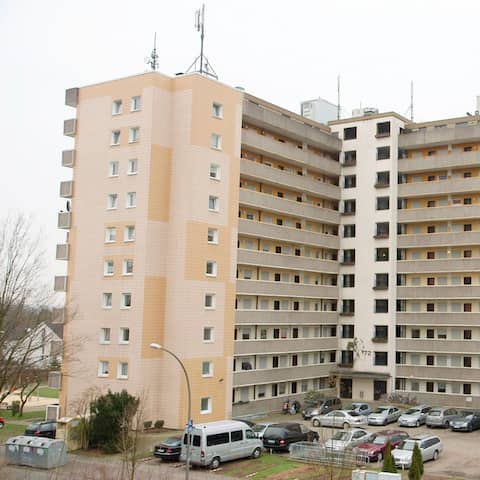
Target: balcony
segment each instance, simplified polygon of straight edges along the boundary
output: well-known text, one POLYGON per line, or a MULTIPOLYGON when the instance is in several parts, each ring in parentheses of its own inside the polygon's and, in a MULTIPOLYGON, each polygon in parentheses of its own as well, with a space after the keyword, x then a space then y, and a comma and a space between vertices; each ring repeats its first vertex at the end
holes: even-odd
POLYGON ((57 244, 56 247, 56 260, 68 260, 69 258, 69 244, 57 244))
POLYGON ((480 205, 449 205, 451 206, 424 208, 420 208, 402 209, 398 210, 398 223, 430 222, 435 221, 442 221, 466 219, 477 219, 480 215, 480 205))
POLYGON ((237 310, 235 313, 235 323, 239 325, 258 325, 262 324, 269 325, 291 325, 296 324, 307 325, 333 325, 337 324, 338 313, 334 311, 318 311, 268 310, 237 310))
POLYGON ((64 324, 65 322, 65 314, 66 316, 65 308, 53 308, 52 313, 52 323, 55 324, 64 324))
POLYGON ((371 343, 388 343, 388 337, 382 336, 375 336, 377 337, 372 337, 371 341, 373 342, 371 343))
POLYGON ((60 197, 65 198, 72 198, 73 194, 73 181, 63 181, 61 182, 60 183, 60 189, 59 193, 60 197))
POLYGON ((240 204, 246 206, 256 209, 266 210, 281 215, 288 215, 299 219, 304 218, 319 222, 334 224, 336 225, 340 223, 340 216, 338 211, 313 206, 288 200, 271 195, 241 188, 239 198, 240 204))
POLYGON ((68 136, 73 137, 76 135, 77 121, 74 117, 73 119, 64 120, 64 127, 63 132, 65 136, 68 136))
POLYGON ((248 265, 277 268, 327 273, 338 274, 338 263, 333 261, 317 259, 316 258, 288 255, 284 255, 252 250, 239 249, 237 252, 238 257, 237 262, 238 265, 248 265))
POLYGON ((78 106, 79 96, 79 88, 70 88, 65 91, 65 105, 73 107, 77 107, 78 106))
POLYGON ((431 354, 432 352, 439 353, 460 353, 458 354, 467 353, 477 354, 480 350, 480 341, 470 340, 453 340, 431 339, 414 339, 396 338, 396 350, 404 352, 425 352, 431 354))
POLYGON ((442 232, 430 234, 422 234, 400 235, 397 236, 397 248, 412 248, 419 247, 424 248, 428 247, 445 246, 450 247, 457 246, 480 245, 480 232, 469 231, 471 232, 442 232))
POLYGON ((398 160, 398 171, 402 173, 432 172, 446 170, 453 168, 468 168, 477 167, 480 162, 480 151, 463 152, 455 149, 450 154, 445 150, 438 151, 435 155, 429 156, 424 156, 420 154, 416 155, 412 158, 398 160))
POLYGON ((307 193, 314 196, 336 200, 340 200, 340 190, 339 186, 315 180, 311 177, 294 174, 256 162, 246 159, 242 159, 240 163, 240 172, 243 177, 277 186, 280 187, 307 193))
POLYGON ((454 272, 474 272, 480 270, 480 258, 458 258, 454 259, 442 259, 397 261, 397 273, 431 273, 454 272))
POLYGON ((480 369, 464 367, 442 367, 438 366, 398 365, 396 367, 396 376, 399 377, 420 379, 435 380, 460 381, 469 381, 476 382, 480 381, 480 369))
POLYGON ((54 291, 57 292, 66 292, 67 290, 67 283, 68 277, 66 276, 55 276, 54 281, 54 291))
POLYGON ((237 295, 271 296, 290 297, 302 297, 328 299, 338 299, 338 286, 313 285, 305 284, 289 283, 269 281, 249 280, 237 279, 236 284, 236 291, 237 295))
POLYGON ((314 122, 286 110, 275 108, 272 104, 272 109, 265 108, 254 102, 254 96, 252 100, 248 97, 243 104, 243 117, 244 121, 277 133, 283 135, 287 135, 295 139, 300 142, 304 142, 322 150, 334 153, 341 151, 341 141, 335 136, 330 133, 328 127, 321 127, 314 122))
POLYGON ((58 215, 57 227, 60 229, 70 229, 71 227, 71 212, 59 212, 58 215))
POLYGON ((435 196, 454 194, 468 194, 480 191, 480 177, 471 177, 467 178, 451 178, 447 180, 424 182, 416 182, 400 184, 398 186, 398 196, 404 198, 435 196))
POLYGON ((285 339, 257 340, 241 340, 234 341, 234 356, 242 355, 265 354, 298 352, 315 351, 328 351, 337 349, 337 337, 319 337, 317 338, 285 339))
POLYGON ((461 312, 457 313, 421 312, 396 312, 397 325, 426 326, 476 326, 480 324, 480 313, 461 312))
POLYGON ((61 163, 63 167, 72 168, 74 167, 75 159, 75 150, 65 150, 63 151, 62 152, 62 163, 61 163))
POLYGON ((399 137, 397 146, 401 149, 408 149, 427 148, 445 145, 468 143, 480 141, 480 124, 474 125, 456 126, 441 128, 423 128, 418 131, 404 131, 399 137))
POLYGON ((238 219, 238 228, 239 234, 243 235, 276 240, 281 240, 298 244, 319 247, 328 248, 336 250, 339 248, 339 237, 335 235, 330 235, 312 232, 305 230, 293 228, 243 219, 238 219))
POLYGON ((430 299, 432 300, 437 299, 439 300, 444 299, 471 299, 480 297, 480 286, 466 285, 458 285, 454 286, 397 286, 397 299, 430 299))

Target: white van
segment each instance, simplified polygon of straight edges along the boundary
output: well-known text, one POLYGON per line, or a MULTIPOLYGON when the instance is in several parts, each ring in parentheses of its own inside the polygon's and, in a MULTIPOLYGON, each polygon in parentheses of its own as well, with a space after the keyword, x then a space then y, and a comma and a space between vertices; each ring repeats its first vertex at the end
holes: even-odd
MULTIPOLYGON (((222 462, 248 457, 257 458, 261 455, 263 444, 261 440, 257 438, 248 425, 240 421, 225 420, 194 425, 191 431, 190 463, 194 465, 209 466, 213 469, 217 469, 222 462)), ((182 443, 181 460, 186 462, 187 440, 187 430, 185 430, 182 443)))

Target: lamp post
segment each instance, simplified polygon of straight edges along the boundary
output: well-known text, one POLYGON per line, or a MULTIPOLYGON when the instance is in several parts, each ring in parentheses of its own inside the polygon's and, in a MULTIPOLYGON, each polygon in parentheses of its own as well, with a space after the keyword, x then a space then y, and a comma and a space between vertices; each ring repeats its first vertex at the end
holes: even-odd
POLYGON ((185 480, 189 480, 190 458, 191 432, 192 427, 191 412, 191 389, 188 374, 184 365, 180 359, 176 354, 159 344, 155 343, 151 343, 150 346, 153 349, 160 350, 164 351, 172 356, 180 365, 184 373, 187 387, 187 403, 188 407, 187 416, 187 438, 186 457, 185 476, 185 480))

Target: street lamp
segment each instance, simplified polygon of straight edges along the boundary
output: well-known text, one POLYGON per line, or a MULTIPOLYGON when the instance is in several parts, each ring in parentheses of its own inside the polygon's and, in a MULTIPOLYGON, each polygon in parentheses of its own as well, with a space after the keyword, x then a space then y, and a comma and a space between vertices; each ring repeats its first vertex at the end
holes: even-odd
POLYGON ((160 350, 164 351, 172 356, 180 365, 184 373, 187 387, 187 401, 188 405, 187 420, 187 439, 186 458, 185 475, 185 479, 189 480, 190 458, 191 432, 192 427, 191 412, 191 392, 190 383, 189 379, 188 374, 184 365, 178 356, 174 353, 161 345, 157 343, 151 343, 150 346, 153 349, 160 350))

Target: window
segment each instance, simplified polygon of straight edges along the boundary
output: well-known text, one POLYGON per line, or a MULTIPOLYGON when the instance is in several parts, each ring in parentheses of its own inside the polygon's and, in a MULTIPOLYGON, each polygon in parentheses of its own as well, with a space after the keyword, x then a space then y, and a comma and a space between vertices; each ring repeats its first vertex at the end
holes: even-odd
POLYGON ((132 294, 130 293, 122 293, 121 298, 121 308, 130 308, 132 305, 132 294))
POLYGON ((114 261, 112 260, 106 260, 104 263, 104 276, 110 276, 114 274, 114 261))
POLYGON ((107 361, 101 361, 99 362, 98 371, 98 376, 108 376, 109 372, 109 362, 107 361))
POLYGON ((388 210, 389 208, 389 197, 377 197, 376 200, 376 210, 388 210))
POLYGON ((356 139, 357 137, 357 127, 346 127, 348 128, 344 128, 344 136, 343 134, 344 140, 349 140, 356 139))
POLYGON ((213 102, 212 105, 212 116, 215 118, 223 118, 223 105, 219 104, 220 103, 213 102))
POLYGON ((107 209, 111 210, 112 209, 116 209, 118 204, 118 195, 116 194, 108 194, 107 199, 107 209))
POLYGON ((433 277, 428 277, 427 280, 427 285, 430 286, 434 286, 435 284, 435 278, 433 277))
POLYGON ((215 294, 210 293, 206 293, 208 294, 205 294, 204 303, 204 307, 207 309, 214 309, 216 305, 215 304, 215 294))
POLYGON ((377 147, 377 160, 389 159, 390 157, 390 146, 385 146, 381 147, 377 147))
POLYGON ((463 200, 463 204, 466 205, 471 205, 472 203, 472 199, 470 198, 464 198, 463 200))
POLYGON ((114 227, 107 227, 105 230, 105 241, 106 243, 115 242, 116 240, 116 228, 114 227))
POLYGON ((211 413, 212 409, 212 401, 210 397, 203 397, 205 398, 201 398, 200 412, 202 414, 207 414, 211 413))
POLYGON ((463 253, 463 257, 466 258, 471 258, 472 256, 472 250, 464 250, 463 253))
POLYGON ((222 139, 221 135, 213 133, 211 135, 211 142, 210 144, 212 149, 221 150, 222 148, 222 139))
POLYGON ((376 137, 386 137, 390 136, 390 123, 389 121, 387 122, 383 122, 377 123, 376 128, 376 137))
POLYGON ((374 352, 374 365, 379 366, 387 366, 388 364, 388 352, 374 352))
POLYGON ((355 236, 356 231, 355 228, 355 224, 348 224, 350 225, 345 225, 343 226, 344 236, 346 238, 354 238, 355 236))
POLYGON ((389 277, 388 273, 376 273, 375 276, 375 283, 374 288, 377 289, 388 289, 389 283, 389 277))
POLYGON ((127 379, 128 377, 128 363, 126 362, 119 362, 117 368, 117 378, 122 379, 127 379))
POLYGON ((210 194, 209 199, 208 207, 210 211, 214 211, 218 212, 219 210, 219 197, 211 195, 210 194))
POLYGON ((106 344, 110 343, 111 335, 111 329, 109 328, 101 328, 100 333, 100 343, 105 344, 106 344))
POLYGON ((218 244, 218 229, 212 228, 208 228, 207 241, 211 244, 218 244))
POLYGON ((216 164, 210 164, 210 166, 209 177, 212 179, 220 180, 220 166, 216 164))
POLYGON ((351 265, 355 264, 355 249, 345 249, 343 252, 343 259, 342 263, 344 264, 351 265))
POLYGON ((119 331, 119 343, 122 344, 128 344, 129 342, 130 332, 128 327, 121 327, 119 331))
POLYGON ((133 259, 127 259, 123 260, 123 275, 132 275, 133 273, 133 259))
POLYGON ((390 260, 389 259, 389 249, 387 248, 376 248, 375 251, 375 261, 381 262, 390 260))
POLYGON ((344 178, 344 187, 345 189, 350 188, 356 188, 356 175, 346 175, 344 178))
POLYGON ((463 384, 463 394, 467 395, 471 395, 471 384, 463 384))
POLYGON ((387 340, 388 338, 388 326, 382 325, 376 325, 374 328, 374 338, 383 340, 387 340))
POLYGON ((341 328, 341 337, 344 338, 354 338, 354 325, 342 325, 341 328))
POLYGON ((472 357, 468 356, 464 356, 466 357, 463 357, 463 366, 466 367, 471 368, 472 366, 472 357))
POLYGON ((121 144, 120 143, 120 130, 113 130, 111 134, 111 144, 112 146, 121 144))
POLYGON ((469 277, 463 277, 463 284, 466 285, 471 285, 472 283, 472 277, 468 276, 469 277))
POLYGON ((427 355, 426 358, 426 365, 429 366, 434 366, 435 362, 434 360, 434 356, 432 355, 427 355))
POLYGON ((129 241, 134 241, 135 239, 135 226, 126 226, 124 230, 124 241, 128 242, 129 241))
POLYGON ((102 296, 102 304, 103 308, 112 308, 112 293, 103 293, 102 296))
POLYGON ((206 262, 206 266, 205 273, 207 276, 216 276, 217 274, 217 263, 214 261, 209 260, 209 261, 206 262))
POLYGON ((431 225, 427 226, 427 233, 435 233, 435 227, 434 225, 431 225))
POLYGON ((342 302, 342 313, 345 314, 354 314, 355 310, 355 300, 351 299, 343 299, 342 302))
POLYGON ((356 210, 356 200, 354 199, 347 199, 349 200, 344 200, 344 204, 343 213, 346 214, 355 214, 356 210))
POLYGON ((412 329, 411 332, 411 338, 418 338, 416 339, 420 338, 420 329, 412 329))
POLYGON ((138 160, 136 159, 129 159, 128 162, 127 171, 127 175, 132 175, 137 174, 138 168, 138 160))
POLYGON ((139 131, 140 131, 139 127, 132 127, 130 128, 129 129, 129 143, 133 143, 138 142, 139 138, 139 131))
POLYGON ((117 177, 119 174, 119 162, 117 161, 110 161, 109 164, 109 176, 112 177, 117 177))
POLYGON ((112 115, 117 115, 122 113, 122 100, 114 100, 112 104, 112 115))
POLYGON ((350 151, 345 151, 344 154, 344 166, 355 166, 356 164, 356 151, 354 150, 350 151))
POLYGON ((464 340, 471 340, 472 338, 472 330, 468 329, 463 331, 463 336, 464 340))
POLYGON ((344 274, 343 277, 343 287, 346 288, 351 288, 355 287, 355 275, 353 274, 344 274))
POLYGON ((126 208, 132 208, 136 207, 136 192, 127 192, 126 197, 126 208))
POLYGON ((212 377, 213 375, 213 362, 209 361, 205 361, 203 362, 202 363, 202 377, 212 377))
POLYGON ((390 172, 388 171, 380 171, 382 172, 377 172, 377 178, 375 186, 380 187, 388 187, 390 184, 390 172))
POLYGON ((139 96, 135 96, 131 97, 131 110, 132 112, 139 111, 141 108, 141 97, 139 96))
POLYGON ((434 312, 435 310, 435 304, 433 303, 427 303, 426 306, 426 311, 429 312, 434 312))
POLYGON ((375 313, 388 313, 388 299, 375 299, 375 313))
POLYGON ((377 222, 376 225, 376 238, 388 238, 389 236, 389 222, 377 222))
POLYGON ((214 341, 214 328, 212 327, 204 327, 203 330, 203 342, 210 343, 214 341))
POLYGON ((464 224, 463 226, 463 230, 464 232, 471 231, 472 231, 472 224, 464 224))
MULTIPOLYGON (((463 312, 468 312, 468 313, 472 312, 472 304, 470 303, 464 303, 463 306, 463 312)), ((470 334, 470 338, 468 339, 471 339, 471 330, 469 330, 470 334)))

